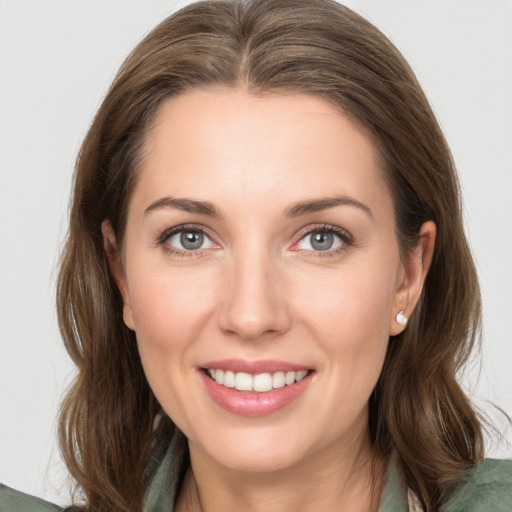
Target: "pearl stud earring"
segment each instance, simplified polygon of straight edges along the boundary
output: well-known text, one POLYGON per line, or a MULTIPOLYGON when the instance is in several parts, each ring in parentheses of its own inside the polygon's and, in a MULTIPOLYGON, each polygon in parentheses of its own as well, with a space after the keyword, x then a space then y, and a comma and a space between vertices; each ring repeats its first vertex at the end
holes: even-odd
POLYGON ((396 322, 400 325, 405 327, 407 324, 408 319, 405 315, 403 310, 402 310, 397 314, 396 318, 396 322))

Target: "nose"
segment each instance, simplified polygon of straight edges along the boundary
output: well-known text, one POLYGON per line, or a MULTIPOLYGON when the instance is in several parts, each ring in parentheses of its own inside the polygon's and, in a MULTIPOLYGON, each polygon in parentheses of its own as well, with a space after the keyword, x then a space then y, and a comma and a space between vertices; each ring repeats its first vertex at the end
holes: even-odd
POLYGON ((258 254, 254 253, 250 254, 241 254, 236 258, 226 276, 226 284, 222 301, 220 305, 218 321, 219 327, 224 333, 234 335, 245 340, 256 340, 262 338, 274 337, 289 330, 291 319, 286 293, 286 288, 282 275, 279 271, 278 265, 272 264, 270 256, 263 251, 258 254))

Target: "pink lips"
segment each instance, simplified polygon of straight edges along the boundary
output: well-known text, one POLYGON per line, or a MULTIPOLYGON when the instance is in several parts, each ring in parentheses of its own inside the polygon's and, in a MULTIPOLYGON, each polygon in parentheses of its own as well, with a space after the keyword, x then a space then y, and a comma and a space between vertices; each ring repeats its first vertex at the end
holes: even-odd
POLYGON ((230 370, 236 373, 242 372, 254 375, 262 373, 267 373, 309 370, 306 366, 272 360, 258 361, 232 360, 210 361, 198 371, 211 398, 221 407, 231 413, 244 416, 254 417, 267 415, 279 411, 295 400, 304 392, 311 382, 314 372, 311 372, 299 382, 266 392, 256 392, 240 391, 219 384, 206 373, 204 369, 213 369, 230 370))
POLYGON ((261 373, 273 373, 279 371, 287 372, 288 371, 298 371, 311 369, 309 367, 302 365, 295 364, 274 360, 251 361, 247 361, 239 359, 223 359, 225 360, 211 361, 202 366, 202 368, 209 369, 213 369, 230 370, 236 373, 239 372, 243 372, 254 375, 261 373))

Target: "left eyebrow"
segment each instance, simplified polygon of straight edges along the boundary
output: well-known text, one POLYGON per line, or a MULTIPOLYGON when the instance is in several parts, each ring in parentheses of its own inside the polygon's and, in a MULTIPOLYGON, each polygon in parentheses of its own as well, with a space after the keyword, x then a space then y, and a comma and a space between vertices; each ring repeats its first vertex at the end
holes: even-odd
POLYGON ((285 211, 285 216, 290 217, 295 217, 324 210, 338 206, 350 206, 358 208, 364 212, 374 221, 374 217, 372 211, 368 206, 354 198, 344 195, 331 197, 322 198, 295 203, 285 211))

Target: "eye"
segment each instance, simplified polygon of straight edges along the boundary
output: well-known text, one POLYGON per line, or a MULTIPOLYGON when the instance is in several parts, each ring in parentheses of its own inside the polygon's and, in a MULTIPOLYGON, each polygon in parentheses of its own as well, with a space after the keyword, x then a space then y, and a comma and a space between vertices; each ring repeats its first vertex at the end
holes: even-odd
POLYGON ((165 244, 170 247, 170 249, 180 252, 191 251, 197 251, 217 247, 214 243, 202 230, 194 228, 194 229, 181 228, 165 235, 164 240, 165 244))
POLYGON ((350 243, 350 238, 348 234, 336 229, 332 227, 328 227, 324 228, 319 228, 309 231, 301 238, 297 244, 298 250, 303 250, 319 252, 332 251, 350 243))

